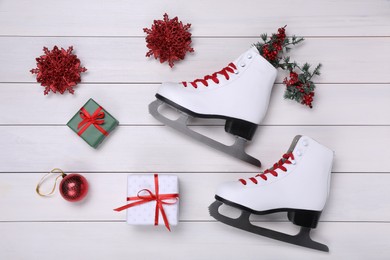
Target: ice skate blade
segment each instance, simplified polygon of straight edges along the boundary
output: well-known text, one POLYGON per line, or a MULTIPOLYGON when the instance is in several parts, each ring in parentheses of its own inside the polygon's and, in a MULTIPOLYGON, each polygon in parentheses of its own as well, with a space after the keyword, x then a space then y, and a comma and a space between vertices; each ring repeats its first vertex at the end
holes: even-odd
POLYGON ((187 127, 187 123, 190 116, 182 112, 180 117, 175 120, 171 120, 159 113, 158 109, 161 105, 166 104, 162 101, 158 99, 149 104, 149 113, 158 120, 166 125, 171 127, 181 132, 186 135, 206 144, 218 150, 251 164, 258 167, 261 167, 261 164, 259 160, 249 155, 245 152, 245 148, 246 140, 242 138, 238 137, 233 145, 229 146, 221 143, 201 134, 194 131, 187 127))
POLYGON ((250 213, 246 211, 242 211, 242 213, 237 219, 230 218, 219 213, 218 209, 223 203, 217 200, 209 206, 209 212, 212 217, 221 222, 236 228, 240 229, 256 234, 288 243, 305 247, 326 252, 329 252, 329 248, 325 245, 312 240, 310 237, 310 228, 302 227, 297 235, 290 235, 273 230, 257 226, 250 223, 249 219, 250 213))

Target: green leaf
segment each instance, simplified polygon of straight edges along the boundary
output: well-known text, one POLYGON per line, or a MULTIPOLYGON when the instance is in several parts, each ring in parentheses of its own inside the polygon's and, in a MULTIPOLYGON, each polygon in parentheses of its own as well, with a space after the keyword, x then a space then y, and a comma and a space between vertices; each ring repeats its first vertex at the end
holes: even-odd
POLYGON ((298 76, 298 80, 301 82, 306 82, 306 76, 303 74, 299 74, 298 76))
POLYGON ((302 69, 304 72, 308 72, 310 68, 311 65, 307 63, 305 63, 302 68, 302 69))

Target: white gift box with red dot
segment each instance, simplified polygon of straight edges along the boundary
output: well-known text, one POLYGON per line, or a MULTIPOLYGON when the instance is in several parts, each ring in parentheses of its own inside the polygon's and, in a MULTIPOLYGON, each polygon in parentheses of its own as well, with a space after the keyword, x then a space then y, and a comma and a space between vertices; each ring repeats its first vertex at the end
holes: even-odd
MULTIPOLYGON (((156 201, 154 200, 143 204, 134 206, 127 209, 127 223, 133 225, 155 225, 155 221, 156 201)), ((137 197, 137 194, 144 196, 150 196, 147 192, 140 190, 148 190, 155 194, 155 179, 154 174, 134 174, 132 175, 128 175, 128 197, 137 197)), ((179 190, 178 177, 175 175, 160 175, 159 173, 158 178, 159 194, 179 194, 179 190)), ((178 224, 179 206, 179 199, 173 204, 162 204, 170 226, 174 226, 178 224)), ((158 225, 165 225, 160 209, 158 215, 158 225)), ((175 201, 175 199, 167 199, 163 201, 170 202, 170 203, 175 201)), ((135 201, 130 201, 127 203, 131 203, 135 201)))

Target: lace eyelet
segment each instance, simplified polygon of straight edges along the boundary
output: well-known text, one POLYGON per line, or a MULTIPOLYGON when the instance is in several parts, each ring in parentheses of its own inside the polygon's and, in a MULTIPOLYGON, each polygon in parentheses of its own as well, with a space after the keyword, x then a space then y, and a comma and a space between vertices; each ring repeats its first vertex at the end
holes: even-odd
POLYGON ((237 69, 234 73, 237 75, 238 73, 239 75, 239 71, 237 69))
POLYGON ((247 56, 248 59, 251 59, 252 57, 253 56, 249 53, 247 56))
POLYGON ((241 63, 240 65, 241 67, 245 67, 247 65, 245 63, 241 63))

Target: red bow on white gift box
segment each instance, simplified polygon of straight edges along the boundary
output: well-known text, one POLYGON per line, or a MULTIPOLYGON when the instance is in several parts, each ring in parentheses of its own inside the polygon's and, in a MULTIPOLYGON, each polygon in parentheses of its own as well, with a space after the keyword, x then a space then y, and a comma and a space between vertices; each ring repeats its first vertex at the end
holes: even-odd
POLYGON ((159 211, 160 211, 166 227, 171 232, 169 224, 163 205, 171 205, 176 203, 179 197, 179 193, 165 194, 159 194, 158 174, 154 174, 155 192, 154 193, 148 189, 143 189, 138 192, 136 197, 127 197, 127 201, 136 201, 128 204, 118 208, 114 209, 116 211, 120 211, 139 205, 153 201, 156 201, 155 214, 155 221, 154 225, 158 225, 159 215, 159 211), (141 195, 141 193, 147 193, 147 195, 141 195), (167 200, 175 200, 173 201, 165 201, 167 200))

